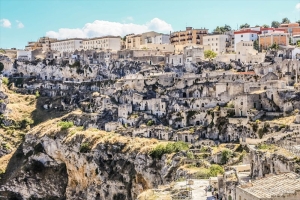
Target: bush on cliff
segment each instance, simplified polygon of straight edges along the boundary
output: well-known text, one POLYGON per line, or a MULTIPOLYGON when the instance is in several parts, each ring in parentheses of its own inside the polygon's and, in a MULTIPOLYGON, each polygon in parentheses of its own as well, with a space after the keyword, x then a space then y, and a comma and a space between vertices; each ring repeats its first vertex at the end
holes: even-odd
POLYGON ((82 153, 86 153, 90 152, 91 148, 90 144, 86 142, 84 143, 82 143, 80 147, 80 152, 82 153))
POLYGON ((156 158, 161 159, 161 157, 165 154, 176 153, 183 150, 188 150, 189 148, 188 144, 184 142, 180 141, 174 143, 172 142, 170 142, 165 145, 166 144, 161 144, 157 145, 154 149, 153 148, 149 155, 153 158, 156 158))
POLYGON ((9 83, 9 79, 7 77, 3 77, 2 79, 2 83, 6 85, 10 84, 9 83))
POLYGON ((61 130, 66 130, 74 126, 73 122, 64 121, 60 121, 59 123, 58 121, 58 126, 62 127, 61 128, 61 130))

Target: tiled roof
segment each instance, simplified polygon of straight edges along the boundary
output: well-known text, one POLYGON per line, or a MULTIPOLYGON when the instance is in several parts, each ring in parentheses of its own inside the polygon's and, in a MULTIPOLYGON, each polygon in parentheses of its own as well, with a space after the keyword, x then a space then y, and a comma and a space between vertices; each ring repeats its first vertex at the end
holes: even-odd
POLYGON ((297 173, 289 172, 291 173, 286 173, 278 175, 272 175, 268 177, 257 180, 255 180, 251 183, 247 183, 246 185, 238 186, 240 188, 244 191, 258 198, 272 198, 278 196, 284 196, 291 195, 295 193, 295 191, 300 191, 300 177, 297 173))

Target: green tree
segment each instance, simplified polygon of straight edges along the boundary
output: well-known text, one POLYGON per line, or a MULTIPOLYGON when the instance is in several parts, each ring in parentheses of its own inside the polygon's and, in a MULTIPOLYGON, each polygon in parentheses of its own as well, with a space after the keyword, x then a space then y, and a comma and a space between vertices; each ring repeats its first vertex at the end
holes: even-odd
POLYGON ((278 50, 279 49, 279 45, 275 43, 273 43, 270 47, 270 49, 278 50))
POLYGON ((290 20, 286 17, 282 19, 282 24, 286 24, 290 23, 290 20))
POLYGON ((2 72, 4 68, 4 65, 1 61, 0 63, 0 74, 2 72))
POLYGON ((2 83, 6 85, 10 84, 9 83, 9 79, 7 77, 3 77, 2 79, 2 83))
POLYGON ((260 27, 260 25, 255 25, 255 27, 260 27))
POLYGON ((297 41, 297 45, 296 43, 297 47, 300 47, 300 41, 297 41))
POLYGON ((221 165, 214 164, 210 166, 209 171, 209 175, 212 177, 214 177, 221 174, 224 174, 224 170, 223 167, 219 166, 221 165))
POLYGON ((240 25, 240 29, 246 28, 250 28, 250 25, 247 23, 240 25))
POLYGON ((263 28, 269 28, 270 26, 266 24, 262 25, 263 28))
POLYGON ((276 28, 278 28, 280 26, 280 22, 276 21, 272 21, 271 26, 271 27, 276 28))
POLYGON ((258 51, 259 51, 259 41, 257 40, 256 39, 253 43, 253 48, 258 51))
POLYGON ((217 26, 214 30, 213 32, 216 33, 224 33, 228 31, 231 31, 232 30, 230 26, 225 24, 224 26, 217 26))
POLYGON ((211 50, 206 50, 205 49, 204 54, 205 59, 209 59, 209 61, 213 60, 217 55, 218 54, 211 50))
POLYGON ((300 26, 300 20, 296 21, 296 24, 297 22, 300 26))
POLYGON ((226 164, 231 157, 232 155, 232 151, 228 149, 226 149, 222 151, 221 156, 221 162, 224 164, 226 164))

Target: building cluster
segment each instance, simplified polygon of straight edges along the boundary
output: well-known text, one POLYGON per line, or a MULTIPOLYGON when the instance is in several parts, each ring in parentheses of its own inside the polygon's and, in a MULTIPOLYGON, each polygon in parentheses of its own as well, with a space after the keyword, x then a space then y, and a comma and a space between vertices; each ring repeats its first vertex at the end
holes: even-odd
MULTIPOLYGON (((98 53, 109 52, 112 54, 124 55, 130 51, 134 54, 139 54, 151 56, 159 55, 169 59, 167 63, 176 65, 177 64, 181 65, 192 61, 188 58, 184 59, 183 57, 190 57, 186 54, 188 48, 210 50, 217 54, 215 60, 228 63, 232 60, 247 63, 252 62, 256 63, 261 62, 264 56, 262 52, 267 50, 275 44, 284 47, 289 48, 291 44, 296 44, 300 37, 300 28, 298 23, 291 23, 289 24, 282 24, 277 28, 250 27, 234 31, 227 31, 223 33, 209 33, 208 29, 202 28, 198 29, 190 27, 186 27, 185 31, 177 31, 166 34, 158 33, 153 31, 140 34, 129 34, 123 37, 117 36, 107 36, 91 38, 72 38, 60 40, 54 38, 42 37, 37 42, 29 42, 24 50, 16 50, 17 55, 17 59, 31 61, 38 58, 44 59, 48 59, 48 54, 62 55, 82 51, 93 51, 98 53)), ((204 59, 204 55, 200 56, 198 54, 198 59, 204 59)), ((192 60, 195 61, 195 56, 192 60)), ((150 64, 150 59, 147 60, 150 64)))
MULTIPOLYGON (((88 121, 78 120, 78 124, 87 128, 92 127, 108 131, 113 131, 133 137, 155 138, 161 140, 189 142, 196 145, 205 140, 220 142, 243 142, 254 152, 253 146, 247 144, 247 139, 260 139, 269 133, 278 133, 277 138, 285 139, 286 134, 282 134, 281 124, 271 121, 282 117, 293 117, 288 125, 284 124, 285 130, 292 134, 300 133, 299 101, 300 97, 299 70, 300 49, 295 46, 289 45, 290 41, 297 41, 300 33, 299 24, 283 24, 278 28, 267 28, 257 27, 228 32, 221 34, 209 34, 207 29, 194 29, 188 26, 185 31, 174 32, 169 35, 154 32, 150 32, 136 35, 132 34, 123 38, 112 36, 84 39, 78 38, 59 40, 43 37, 35 43, 31 41, 24 51, 17 51, 16 60, 1 55, 0 61, 4 63, 3 75, 10 78, 19 93, 34 94, 38 91, 43 96, 52 97, 42 106, 46 109, 72 110, 79 107, 88 114, 88 121), (218 54, 214 60, 207 61, 204 55, 206 50, 212 50, 218 54), (275 49, 268 49, 273 44, 280 45, 275 49), (260 51, 254 48, 257 39, 260 51), (268 124, 260 122, 268 119, 268 124)), ((221 177, 217 177, 219 193, 229 199, 239 200, 262 199, 299 199, 299 177, 291 172, 292 167, 276 157, 269 159, 263 154, 254 154, 248 167, 233 167, 221 177), (287 184, 286 191, 279 192, 274 183, 287 184), (248 177, 260 179, 249 183, 248 177), (260 184, 267 188, 259 188, 260 184), (248 175, 244 171, 250 171, 248 175)))

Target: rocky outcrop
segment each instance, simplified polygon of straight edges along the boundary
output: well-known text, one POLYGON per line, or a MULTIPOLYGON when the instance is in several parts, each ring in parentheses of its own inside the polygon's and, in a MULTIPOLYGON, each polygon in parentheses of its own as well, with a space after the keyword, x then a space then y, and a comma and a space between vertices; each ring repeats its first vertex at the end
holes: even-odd
MULTIPOLYGON (((21 199, 39 198, 46 199, 120 199, 136 199, 138 194, 145 190, 170 181, 175 179, 176 173, 181 159, 177 153, 172 157, 172 161, 167 164, 165 155, 161 160, 152 159, 146 152, 142 153, 141 148, 147 147, 147 143, 152 142, 155 140, 143 139, 132 139, 120 136, 115 142, 101 140, 92 144, 86 138, 83 134, 71 133, 67 131, 59 131, 54 124, 45 126, 43 129, 35 129, 27 135, 25 141, 19 148, 11 160, 8 167, 9 171, 7 171, 0 183, 0 196, 7 198, 14 197, 21 199), (91 144, 91 150, 82 144, 91 144), (139 149, 133 146, 140 144, 139 149)), ((110 133, 98 134, 99 131, 94 130, 95 139, 111 137, 110 133)))
POLYGON ((263 177, 268 174, 272 173, 273 174, 277 174, 287 172, 298 172, 298 170, 296 170, 298 166, 296 162, 295 161, 294 157, 290 158, 288 158, 285 156, 274 153, 271 153, 262 151, 252 150, 249 155, 251 163, 251 175, 254 179, 256 177, 260 178, 263 177))

